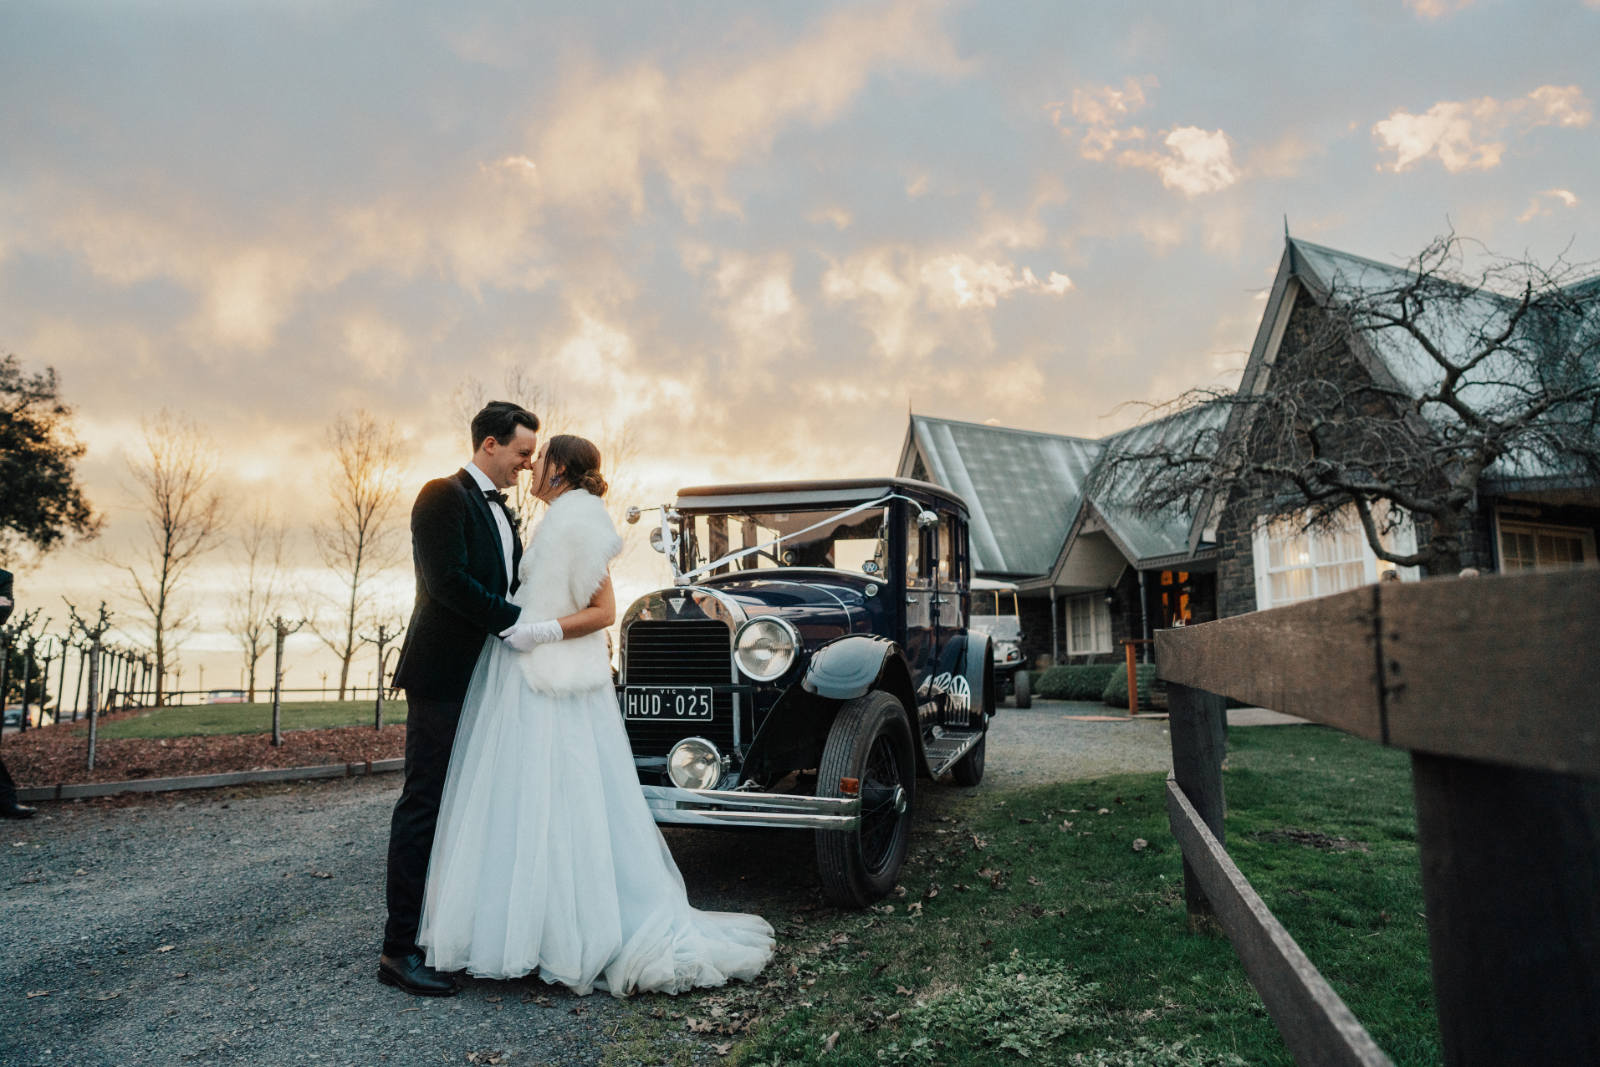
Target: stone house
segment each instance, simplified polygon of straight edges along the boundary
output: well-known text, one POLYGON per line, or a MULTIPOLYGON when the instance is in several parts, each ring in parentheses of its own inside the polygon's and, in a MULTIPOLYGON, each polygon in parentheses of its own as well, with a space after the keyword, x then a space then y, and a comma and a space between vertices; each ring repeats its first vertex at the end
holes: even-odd
MULTIPOLYGON (((1392 568, 1403 581, 1422 577, 1417 568, 1397 568, 1376 558, 1359 529, 1307 534, 1295 524, 1263 524, 1265 501, 1258 493, 1236 492, 1189 511, 1143 516, 1124 504, 1139 470, 1125 467, 1113 475, 1108 459, 1118 451, 1149 452, 1153 446, 1183 449, 1199 438, 1220 435, 1223 448, 1249 430, 1239 408, 1215 404, 1190 409, 1098 440, 912 415, 896 473, 949 487, 969 501, 973 574, 1017 584, 1028 658, 1035 662, 1093 662, 1121 658, 1123 638, 1148 638, 1153 630, 1290 603, 1377 581, 1392 568)), ((1291 238, 1286 243, 1238 391, 1261 390, 1271 375, 1310 373, 1376 381, 1412 395, 1426 385, 1429 364, 1403 340, 1382 335, 1335 352, 1313 345, 1320 300, 1331 291, 1393 286, 1404 270, 1291 238)), ((1514 470, 1498 464, 1483 472, 1470 526, 1460 532, 1463 562, 1484 571, 1594 564, 1600 528, 1600 484, 1575 474, 1526 464, 1514 470)), ((1415 546, 1416 531, 1402 527, 1395 535, 1402 551, 1415 546)))

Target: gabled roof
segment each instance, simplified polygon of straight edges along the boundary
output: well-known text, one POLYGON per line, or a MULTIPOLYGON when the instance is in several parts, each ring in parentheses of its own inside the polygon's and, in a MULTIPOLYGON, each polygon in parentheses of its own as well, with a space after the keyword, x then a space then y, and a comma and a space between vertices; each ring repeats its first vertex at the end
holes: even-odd
POLYGON ((1191 523, 1188 514, 1141 516, 1124 502, 1129 481, 1138 472, 1124 468, 1113 482, 1100 475, 1101 464, 1114 449, 1144 450, 1205 425, 1218 425, 1225 414, 1218 408, 1206 408, 1170 416, 1097 440, 912 415, 901 460, 900 475, 909 475, 920 458, 928 479, 948 487, 968 500, 974 573, 1028 579, 1056 574, 1088 519, 1097 519, 1126 560, 1138 567, 1152 560, 1190 554, 1187 536, 1191 523))
POLYGON ((969 503, 969 536, 975 574, 1027 577, 1044 574, 1050 569, 1065 538, 1070 521, 1102 446, 1087 439, 912 415, 899 469, 907 477, 920 456, 929 480, 953 490, 969 503))
MULTIPOLYGON (((1339 300, 1397 290, 1417 278, 1414 272, 1290 237, 1285 252, 1285 263, 1296 278, 1309 285, 1318 296, 1339 300)), ((1485 288, 1452 287, 1460 298, 1440 308, 1436 303, 1422 313, 1419 324, 1447 356, 1474 351, 1477 338, 1501 333, 1518 302, 1485 288)), ((1370 369, 1413 397, 1420 397, 1441 384, 1445 372, 1414 337, 1403 330, 1393 328, 1364 331, 1365 348, 1379 366, 1370 369)), ((1469 373, 1458 395, 1478 410, 1493 411, 1498 405, 1521 405, 1525 388, 1534 386, 1528 362, 1505 353, 1488 358, 1469 373)), ((1483 476, 1489 482, 1535 482, 1564 477, 1568 473, 1540 457, 1509 455, 1489 468, 1483 476)), ((1590 300, 1588 320, 1593 330, 1600 331, 1600 302, 1592 301, 1600 278, 1590 278, 1564 288, 1563 292, 1590 300)), ((1534 349, 1539 343, 1536 319, 1526 318, 1510 342, 1534 349)), ((1442 427, 1458 420, 1456 415, 1441 405, 1428 405, 1423 415, 1442 427)), ((1261 329, 1266 330, 1274 311, 1270 301, 1261 329)), ((1590 370, 1600 375, 1600 366, 1590 370)))

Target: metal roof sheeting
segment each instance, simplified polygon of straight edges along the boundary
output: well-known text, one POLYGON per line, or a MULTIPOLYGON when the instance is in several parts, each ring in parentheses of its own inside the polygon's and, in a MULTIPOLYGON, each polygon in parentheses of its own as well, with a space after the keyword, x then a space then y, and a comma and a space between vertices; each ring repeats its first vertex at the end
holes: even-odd
MULTIPOLYGON (((1526 319, 1508 341, 1526 354, 1498 351, 1470 370, 1456 394, 1475 409, 1489 415, 1520 410, 1538 387, 1536 361, 1540 346, 1535 319, 1526 319)), ((1461 288, 1458 299, 1426 305, 1418 320, 1419 327, 1447 357, 1458 357, 1482 349, 1485 337, 1499 337, 1518 302, 1490 290, 1461 288)), ((1416 279, 1415 272, 1292 238, 1291 247, 1298 271, 1326 293, 1372 295, 1400 289, 1416 279)), ((1398 386, 1415 398, 1439 387, 1446 372, 1411 334, 1396 327, 1365 331, 1366 344, 1398 386)), ((1506 456, 1484 471, 1486 481, 1513 483, 1566 476, 1571 474, 1554 457, 1525 453, 1506 456)), ((1443 404, 1428 404, 1421 414, 1443 430, 1461 424, 1458 416, 1443 404)), ((1591 303, 1582 331, 1600 331, 1600 302, 1591 303)), ((1574 296, 1590 296, 1600 279, 1587 279, 1563 290, 1574 296)))
POLYGON ((1112 449, 1143 450, 1194 432, 1201 426, 1219 427, 1227 412, 1212 406, 1145 424, 1101 440, 1095 440, 912 415, 910 439, 925 463, 930 479, 964 496, 971 510, 970 536, 974 573, 1038 578, 1053 571, 1086 498, 1110 527, 1109 533, 1132 562, 1187 553, 1191 517, 1186 512, 1142 517, 1125 501, 1130 482, 1138 473, 1127 469, 1094 490, 1096 470, 1112 449))
POLYGON ((975 574, 1031 576, 1047 573, 1055 562, 1100 446, 1097 442, 1077 438, 912 415, 911 435, 927 467, 929 479, 961 495, 971 508, 969 534, 975 574))

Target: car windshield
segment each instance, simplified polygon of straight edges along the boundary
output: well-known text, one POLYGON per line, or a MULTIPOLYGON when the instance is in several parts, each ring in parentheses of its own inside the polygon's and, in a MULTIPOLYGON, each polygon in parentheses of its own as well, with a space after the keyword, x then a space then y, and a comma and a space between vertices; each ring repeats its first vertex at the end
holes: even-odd
POLYGON ((972 615, 969 628, 985 633, 996 640, 1018 641, 1021 631, 1019 618, 1014 615, 995 616, 989 615, 972 615))
POLYGON ((695 570, 741 550, 766 546, 712 570, 712 574, 789 567, 824 567, 877 575, 883 574, 888 564, 887 536, 888 508, 876 508, 840 517, 841 507, 823 509, 779 511, 735 511, 685 515, 684 571, 695 570))

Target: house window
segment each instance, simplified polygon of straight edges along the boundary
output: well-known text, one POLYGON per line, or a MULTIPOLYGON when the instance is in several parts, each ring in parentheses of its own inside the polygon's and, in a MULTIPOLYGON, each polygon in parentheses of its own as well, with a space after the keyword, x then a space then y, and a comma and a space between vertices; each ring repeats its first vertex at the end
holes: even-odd
MULTIPOLYGON (((1377 559, 1352 511, 1343 524, 1329 529, 1303 530, 1300 521, 1284 520, 1263 525, 1254 534, 1257 607, 1261 610, 1335 593, 1377 581, 1384 570, 1396 569, 1406 581, 1417 578, 1416 568, 1399 568, 1377 559)), ((1405 554, 1415 551, 1415 529, 1406 522, 1386 540, 1391 549, 1405 554)))
POLYGON ((1109 610, 1102 594, 1087 594, 1068 598, 1066 604, 1069 655, 1111 652, 1111 628, 1109 610))
POLYGON ((1594 532, 1578 528, 1535 525, 1502 521, 1499 526, 1501 564, 1503 571, 1578 567, 1595 562, 1594 532))

